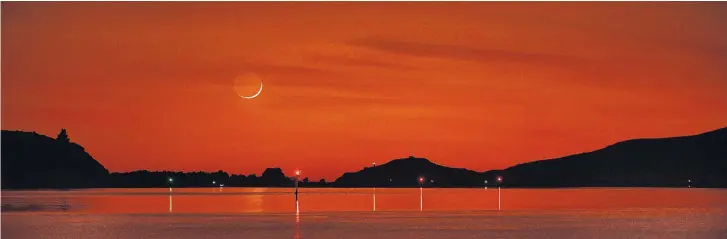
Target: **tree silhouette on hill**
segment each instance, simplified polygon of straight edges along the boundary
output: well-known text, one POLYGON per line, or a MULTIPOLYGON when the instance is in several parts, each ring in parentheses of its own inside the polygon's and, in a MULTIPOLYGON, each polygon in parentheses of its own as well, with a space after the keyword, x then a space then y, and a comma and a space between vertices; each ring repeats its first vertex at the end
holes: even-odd
POLYGON ((70 139, 65 128, 62 128, 56 139, 57 141, 65 143, 70 143, 70 139))

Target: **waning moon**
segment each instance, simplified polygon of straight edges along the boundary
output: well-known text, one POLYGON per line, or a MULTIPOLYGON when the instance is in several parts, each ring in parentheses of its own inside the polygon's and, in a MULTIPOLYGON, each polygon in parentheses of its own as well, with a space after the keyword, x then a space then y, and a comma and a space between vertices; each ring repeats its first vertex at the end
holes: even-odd
POLYGON ((241 98, 250 99, 252 99, 256 97, 262 92, 263 86, 262 82, 260 82, 260 86, 259 89, 256 94, 255 94, 251 96, 242 96, 240 95, 241 98))

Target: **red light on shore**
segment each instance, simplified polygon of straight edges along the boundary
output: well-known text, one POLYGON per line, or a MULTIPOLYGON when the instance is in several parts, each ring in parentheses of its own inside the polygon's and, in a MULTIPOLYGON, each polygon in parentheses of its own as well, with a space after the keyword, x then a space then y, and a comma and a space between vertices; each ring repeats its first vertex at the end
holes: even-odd
POLYGON ((498 182, 502 182, 502 177, 500 176, 498 176, 497 179, 498 182))
POLYGON ((422 183, 424 182, 424 177, 419 177, 419 182, 422 183))

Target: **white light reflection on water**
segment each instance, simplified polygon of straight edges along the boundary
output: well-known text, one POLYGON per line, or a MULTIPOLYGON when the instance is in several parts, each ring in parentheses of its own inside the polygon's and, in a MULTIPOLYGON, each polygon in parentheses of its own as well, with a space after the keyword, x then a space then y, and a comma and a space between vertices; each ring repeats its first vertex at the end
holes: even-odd
POLYGON ((289 189, 275 189, 229 188, 223 193, 213 193, 205 189, 177 188, 171 196, 163 189, 103 189, 56 191, 2 191, 2 238, 143 238, 150 235, 161 238, 238 238, 242 235, 247 238, 299 238, 303 235, 313 238, 408 238, 544 238, 724 238, 727 228, 727 189, 501 189, 507 195, 505 209, 497 212, 497 190, 471 189, 428 189, 428 211, 423 212, 423 189, 420 189, 419 209, 416 200, 416 189, 376 189, 376 213, 372 213, 371 189, 305 189, 295 206, 290 203, 294 198, 289 189), (295 225, 292 225, 292 212, 296 212, 295 225), (306 214, 301 213, 301 204, 305 206, 306 214), (173 201, 177 206, 171 215, 173 201))

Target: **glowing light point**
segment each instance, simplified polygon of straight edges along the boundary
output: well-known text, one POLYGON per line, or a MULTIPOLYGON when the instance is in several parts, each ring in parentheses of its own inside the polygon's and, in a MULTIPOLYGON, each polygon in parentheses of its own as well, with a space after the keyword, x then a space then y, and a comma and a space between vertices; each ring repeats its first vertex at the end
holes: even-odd
POLYGON ((168 180, 170 183, 173 182, 173 178, 169 178, 168 180))
POLYGON ((296 176, 298 176, 302 173, 301 172, 300 170, 296 170, 295 172, 296 176))

